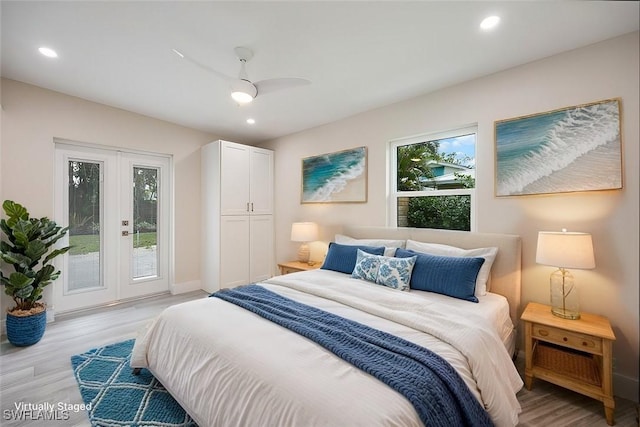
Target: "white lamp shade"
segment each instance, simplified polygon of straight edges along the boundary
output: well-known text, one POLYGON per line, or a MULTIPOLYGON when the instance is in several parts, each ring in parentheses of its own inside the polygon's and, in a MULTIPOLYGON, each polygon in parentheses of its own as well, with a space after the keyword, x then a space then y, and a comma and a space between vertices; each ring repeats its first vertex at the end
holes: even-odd
POLYGON ((591 269, 595 268, 595 261, 591 234, 587 233, 573 232, 547 232, 543 231, 538 234, 536 258, 537 263, 561 268, 580 269, 591 269))
POLYGON ((318 240, 318 227, 316 223, 310 222, 300 222, 292 224, 291 235, 291 241, 300 242, 310 242, 318 240))

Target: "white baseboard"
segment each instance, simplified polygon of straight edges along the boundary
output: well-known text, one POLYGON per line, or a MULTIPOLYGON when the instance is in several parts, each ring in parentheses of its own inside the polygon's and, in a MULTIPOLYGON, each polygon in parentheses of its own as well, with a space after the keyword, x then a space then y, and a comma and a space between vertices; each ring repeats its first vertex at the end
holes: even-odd
POLYGON ((172 284, 170 291, 172 295, 175 295, 195 291, 201 289, 201 284, 200 280, 196 280, 192 281, 172 284))
POLYGON ((631 378, 620 374, 614 373, 613 376, 613 385, 614 395, 635 402, 639 402, 639 391, 640 383, 638 379, 631 378))

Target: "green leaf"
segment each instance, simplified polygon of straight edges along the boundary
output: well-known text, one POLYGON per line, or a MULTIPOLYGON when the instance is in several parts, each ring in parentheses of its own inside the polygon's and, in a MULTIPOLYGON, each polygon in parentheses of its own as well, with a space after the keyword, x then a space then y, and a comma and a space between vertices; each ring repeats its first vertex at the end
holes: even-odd
POLYGON ((33 260, 32 264, 40 259, 47 251, 46 247, 42 241, 38 240, 30 241, 24 254, 33 260))
POLYGON ((1 219, 3 220, 0 220, 0 229, 3 231, 5 235, 10 236, 12 233, 11 229, 5 219, 1 219))
POLYGON ((24 274, 17 272, 13 272, 9 277, 9 283, 15 288, 19 289, 30 286, 35 280, 35 278, 30 278, 24 274))
POLYGON ((36 279, 38 283, 44 282, 50 280, 52 274, 55 270, 54 266, 50 264, 46 264, 38 273, 37 272, 36 279))
POLYGON ((3 208, 9 219, 7 222, 10 227, 19 220, 26 220, 29 218, 29 214, 27 210, 21 205, 10 200, 5 200, 3 204, 3 208))
POLYGON ((10 264, 16 264, 25 269, 32 263, 32 260, 28 257, 24 255, 18 253, 10 252, 1 252, 0 256, 4 261, 10 264))
POLYGON ((29 240, 28 236, 24 233, 18 230, 13 230, 13 235, 15 239, 15 243, 17 247, 22 248, 27 248, 29 244, 29 240))
POLYGON ((60 226, 55 228, 55 232, 53 235, 49 236, 43 236, 42 239, 46 246, 49 247, 59 240, 60 239, 66 234, 68 227, 63 229, 62 230, 60 226))
POLYGON ((5 241, 0 241, 0 252, 13 252, 15 251, 15 247, 7 242, 5 241))
POLYGON ((47 264, 48 262, 54 258, 59 255, 62 255, 70 250, 71 246, 69 246, 62 248, 53 250, 48 256, 44 258, 43 264, 47 264))
POLYGON ((31 285, 21 288, 15 291, 14 294, 16 296, 23 299, 28 299, 32 296, 31 295, 34 290, 33 286, 29 286, 31 285))

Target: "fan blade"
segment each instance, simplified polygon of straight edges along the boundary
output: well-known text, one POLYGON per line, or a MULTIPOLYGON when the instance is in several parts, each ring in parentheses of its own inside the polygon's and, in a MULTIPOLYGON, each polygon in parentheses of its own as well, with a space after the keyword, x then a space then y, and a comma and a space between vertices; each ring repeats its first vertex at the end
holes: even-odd
POLYGON ((194 59, 175 49, 171 50, 183 59, 200 68, 207 72, 211 73, 224 80, 233 81, 237 80, 237 78, 229 76, 214 69, 194 59))
POLYGON ((309 85, 312 83, 309 80, 300 78, 276 78, 272 79, 262 80, 254 83, 254 85, 257 89, 257 94, 258 96, 263 94, 286 89, 303 86, 309 85))

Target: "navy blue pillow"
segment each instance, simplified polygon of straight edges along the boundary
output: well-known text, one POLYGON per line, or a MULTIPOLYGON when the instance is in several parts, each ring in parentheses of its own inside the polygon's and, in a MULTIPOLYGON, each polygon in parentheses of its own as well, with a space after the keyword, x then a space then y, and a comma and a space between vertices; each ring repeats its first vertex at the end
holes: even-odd
POLYGON ((457 257, 439 256, 415 252, 411 250, 397 249, 395 256, 403 258, 417 256, 410 282, 410 288, 413 289, 433 292, 478 303, 478 299, 474 294, 477 275, 485 260, 481 257, 457 257))
POLYGON ((383 255, 385 248, 383 247, 359 246, 343 245, 332 242, 330 242, 327 255, 321 269, 331 270, 349 274, 351 274, 354 270, 357 258, 357 250, 359 249, 365 252, 375 255, 383 255))

